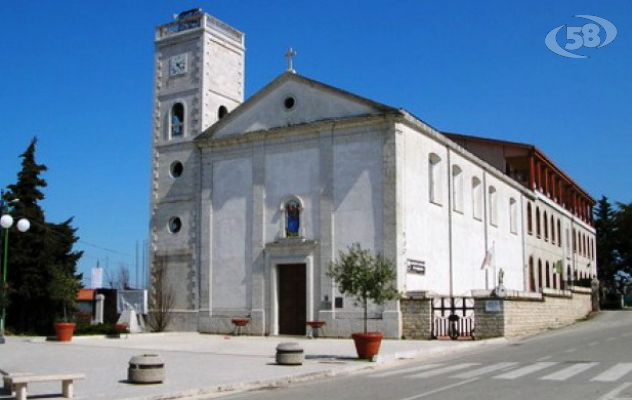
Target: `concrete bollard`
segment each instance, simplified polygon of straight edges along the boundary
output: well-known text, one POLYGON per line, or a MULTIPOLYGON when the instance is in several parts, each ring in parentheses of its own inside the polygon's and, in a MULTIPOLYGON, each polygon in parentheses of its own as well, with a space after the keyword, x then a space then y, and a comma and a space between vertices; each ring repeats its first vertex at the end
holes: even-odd
POLYGON ((287 342, 281 343, 276 347, 276 360, 277 364, 282 365, 302 365, 304 358, 304 352, 302 347, 298 343, 294 342, 287 342))
POLYGON ((128 375, 128 381, 132 383, 138 383, 142 384, 153 383, 162 383, 165 379, 165 368, 164 361, 158 354, 143 354, 131 358, 129 362, 128 375))

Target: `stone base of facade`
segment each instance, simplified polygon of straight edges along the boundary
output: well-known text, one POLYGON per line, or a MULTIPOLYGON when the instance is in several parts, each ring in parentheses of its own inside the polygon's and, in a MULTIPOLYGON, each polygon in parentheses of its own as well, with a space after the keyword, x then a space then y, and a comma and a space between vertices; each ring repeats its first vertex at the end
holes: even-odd
MULTIPOLYGON (((326 325, 321 330, 321 336, 326 337, 349 338, 352 333, 360 332, 364 332, 364 322, 362 313, 354 313, 351 315, 345 315, 345 317, 335 316, 334 311, 319 311, 319 320, 325 321, 326 325)), ((368 320, 368 330, 382 332, 385 338, 396 339, 401 338, 401 313, 398 311, 383 311, 381 318, 372 318, 368 320)))
MULTIPOLYGON (((202 333, 219 334, 232 334, 236 330, 231 319, 238 318, 246 318, 242 316, 211 316, 203 312, 174 312, 172 322, 169 327, 168 331, 197 331, 202 333)), ((349 338, 352 333, 364 331, 364 323, 362 313, 347 314, 343 317, 334 317, 334 311, 319 311, 318 319, 327 323, 320 329, 319 336, 325 337, 349 338)), ((369 331, 378 331, 384 333, 385 338, 397 339, 401 338, 401 313, 397 311, 384 311, 380 318, 371 318, 368 322, 369 331)), ((265 323, 265 312, 261 310, 253 310, 248 317, 251 321, 242 328, 242 334, 257 336, 270 335, 265 323)), ((306 334, 310 333, 310 328, 306 327, 306 334)))
POLYGON ((171 318, 170 323, 166 330, 169 331, 174 331, 193 332, 198 331, 198 311, 173 311, 171 314, 171 318))

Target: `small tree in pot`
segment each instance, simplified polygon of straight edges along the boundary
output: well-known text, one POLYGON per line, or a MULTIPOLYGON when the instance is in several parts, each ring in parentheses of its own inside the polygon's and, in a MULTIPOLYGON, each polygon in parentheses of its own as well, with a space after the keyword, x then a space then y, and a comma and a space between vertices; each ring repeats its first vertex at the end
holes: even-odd
POLYGON ((373 256, 369 250, 363 249, 357 243, 350 246, 347 252, 341 251, 337 260, 330 264, 328 274, 336 283, 340 292, 354 297, 356 301, 362 305, 364 310, 364 333, 353 333, 352 336, 355 343, 359 358, 370 359, 378 353, 383 336, 382 332, 368 332, 368 303, 382 304, 386 301, 398 298, 399 294, 394 286, 396 278, 396 272, 393 264, 381 255, 373 256))
POLYGON ((69 311, 74 310, 76 302, 76 296, 79 289, 79 279, 72 274, 65 271, 59 267, 53 267, 52 274, 48 289, 50 299, 61 307, 63 312, 63 320, 55 322, 54 326, 56 335, 58 341, 71 341, 75 327, 75 323, 69 321, 69 311))

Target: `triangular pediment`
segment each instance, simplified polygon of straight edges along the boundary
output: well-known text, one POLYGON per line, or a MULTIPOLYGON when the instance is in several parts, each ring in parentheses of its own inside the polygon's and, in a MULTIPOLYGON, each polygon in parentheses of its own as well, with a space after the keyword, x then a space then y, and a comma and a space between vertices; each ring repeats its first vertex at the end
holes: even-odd
POLYGON ((264 88, 230 113, 222 120, 211 127, 198 138, 203 139, 220 138, 232 135, 236 135, 326 120, 381 114, 395 109, 350 93, 292 73, 286 72, 277 78, 264 88))

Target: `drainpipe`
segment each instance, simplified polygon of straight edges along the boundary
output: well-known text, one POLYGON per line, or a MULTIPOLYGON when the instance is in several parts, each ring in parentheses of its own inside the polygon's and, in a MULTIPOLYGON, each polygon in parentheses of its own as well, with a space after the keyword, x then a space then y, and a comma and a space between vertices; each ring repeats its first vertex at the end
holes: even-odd
MULTIPOLYGON (((488 211, 487 202, 487 192, 488 192, 486 180, 486 172, 483 168, 483 179, 482 183, 483 187, 482 189, 483 193, 483 213, 484 235, 484 247, 485 245, 484 252, 486 258, 489 247, 488 244, 489 241, 488 236, 488 226, 487 215, 488 211)), ((485 271, 485 289, 489 291, 489 270, 486 266, 485 271)))
POLYGON ((521 236, 522 251, 523 273, 523 289, 525 292, 528 291, 529 279, 529 267, 527 263, 526 248, 526 234, 524 213, 525 213, 524 195, 520 194, 520 205, 521 209, 520 213, 521 229, 520 228, 521 236))
POLYGON ((447 203, 448 207, 448 223, 449 255, 449 293, 451 298, 454 295, 453 290, 454 286, 453 281, 453 248, 452 225, 452 197, 453 193, 452 176, 452 168, 450 155, 451 155, 450 149, 448 146, 447 151, 447 170, 448 180, 447 178, 448 186, 448 199, 447 203))

